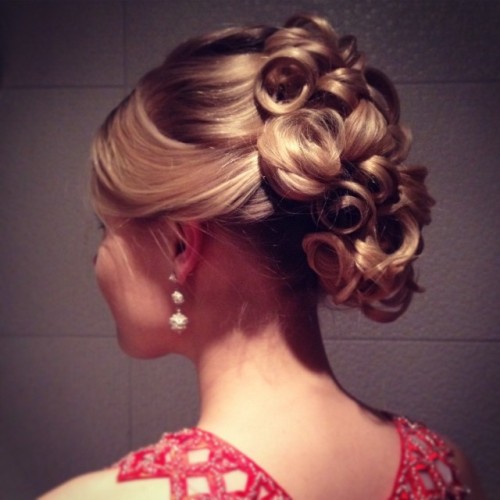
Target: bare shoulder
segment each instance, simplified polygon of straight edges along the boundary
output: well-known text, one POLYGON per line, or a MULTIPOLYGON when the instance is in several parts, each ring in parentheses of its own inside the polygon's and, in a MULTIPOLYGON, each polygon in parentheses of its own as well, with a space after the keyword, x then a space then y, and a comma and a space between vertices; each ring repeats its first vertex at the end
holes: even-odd
POLYGON ((39 500, 61 500, 70 498, 77 500, 88 498, 98 499, 103 498, 112 491, 116 484, 116 469, 108 469, 81 475, 66 482, 42 496, 39 500))
POLYGON ((461 449, 454 443, 446 438, 446 442, 453 452, 454 457, 453 461, 457 469, 458 474, 461 481, 466 487, 470 489, 471 494, 468 498, 472 500, 485 500, 486 497, 483 490, 475 470, 472 464, 461 449))
POLYGON ((164 478, 156 479, 148 479, 119 483, 116 481, 117 469, 107 469, 100 471, 94 472, 82 475, 70 480, 40 497, 39 500, 128 500, 140 498, 146 500, 154 500, 159 499, 166 500, 170 499, 170 489, 168 479, 164 478))

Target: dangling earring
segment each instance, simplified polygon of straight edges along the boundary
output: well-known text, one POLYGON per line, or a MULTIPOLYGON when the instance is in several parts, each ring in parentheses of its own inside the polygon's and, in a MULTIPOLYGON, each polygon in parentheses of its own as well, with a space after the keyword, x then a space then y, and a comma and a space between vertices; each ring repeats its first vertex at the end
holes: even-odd
MULTIPOLYGON (((171 295, 172 300, 176 306, 176 312, 171 315, 169 320, 171 329, 176 331, 180 333, 181 331, 186 329, 188 322, 187 316, 182 313, 179 306, 184 303, 185 299, 181 291, 175 290, 171 295)), ((177 278, 173 273, 169 276, 169 280, 177 284, 177 278)))

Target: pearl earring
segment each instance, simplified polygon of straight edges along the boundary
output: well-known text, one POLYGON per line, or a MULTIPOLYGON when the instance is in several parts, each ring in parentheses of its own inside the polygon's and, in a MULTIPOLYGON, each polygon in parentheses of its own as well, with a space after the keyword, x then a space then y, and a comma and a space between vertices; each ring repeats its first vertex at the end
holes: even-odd
MULTIPOLYGON (((184 296, 180 290, 175 290, 171 295, 172 300, 176 306, 176 312, 170 316, 169 321, 171 329, 176 331, 179 333, 187 328, 188 321, 187 316, 183 314, 179 306, 184 303, 185 299, 184 296)), ((168 277, 171 282, 177 283, 177 278, 173 273, 168 277)))

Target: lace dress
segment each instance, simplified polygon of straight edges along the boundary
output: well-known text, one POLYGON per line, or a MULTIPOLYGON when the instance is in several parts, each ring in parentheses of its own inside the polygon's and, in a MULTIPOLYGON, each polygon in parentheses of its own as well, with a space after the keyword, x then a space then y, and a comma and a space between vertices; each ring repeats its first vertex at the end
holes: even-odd
MULTIPOLYGON (((252 460, 228 443, 209 432, 195 427, 164 435, 157 443, 129 454, 118 463, 118 482, 151 478, 169 478, 172 499, 181 500, 243 499, 254 500, 283 500, 292 498, 274 479, 252 460)), ((421 424, 412 422, 402 417, 395 417, 394 422, 400 436, 401 450, 401 460, 389 500, 424 500, 465 499, 468 492, 459 481, 452 459, 452 452, 442 438, 421 424)))

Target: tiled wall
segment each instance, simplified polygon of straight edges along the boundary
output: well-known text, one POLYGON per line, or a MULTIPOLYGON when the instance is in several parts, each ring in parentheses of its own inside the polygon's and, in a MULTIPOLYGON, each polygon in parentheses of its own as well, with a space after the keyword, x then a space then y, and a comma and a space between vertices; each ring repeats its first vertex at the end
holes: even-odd
POLYGON ((416 298, 408 314, 393 325, 373 325, 354 313, 322 311, 327 348, 338 377, 350 391, 370 403, 422 419, 460 443, 473 460, 492 498, 500 495, 500 420, 499 251, 500 173, 498 135, 500 128, 500 4, 494 1, 424 0, 320 0, 305 2, 270 0, 215 0, 182 2, 112 1, 12 1, 0 1, 0 210, 0 481, 2 498, 28 499, 72 475, 105 466, 130 449, 157 438, 160 432, 195 423, 197 408, 195 378, 188 361, 175 357, 152 361, 130 361, 120 353, 114 339, 113 325, 94 285, 91 261, 98 235, 85 196, 85 174, 89 140, 100 121, 138 77, 184 37, 230 23, 280 23, 295 10, 315 10, 327 14, 340 33, 354 32, 374 63, 393 76, 401 93, 405 121, 414 127, 415 141, 412 158, 431 167, 430 187, 437 200, 433 224, 426 232, 426 251, 417 269, 428 292, 416 298))

